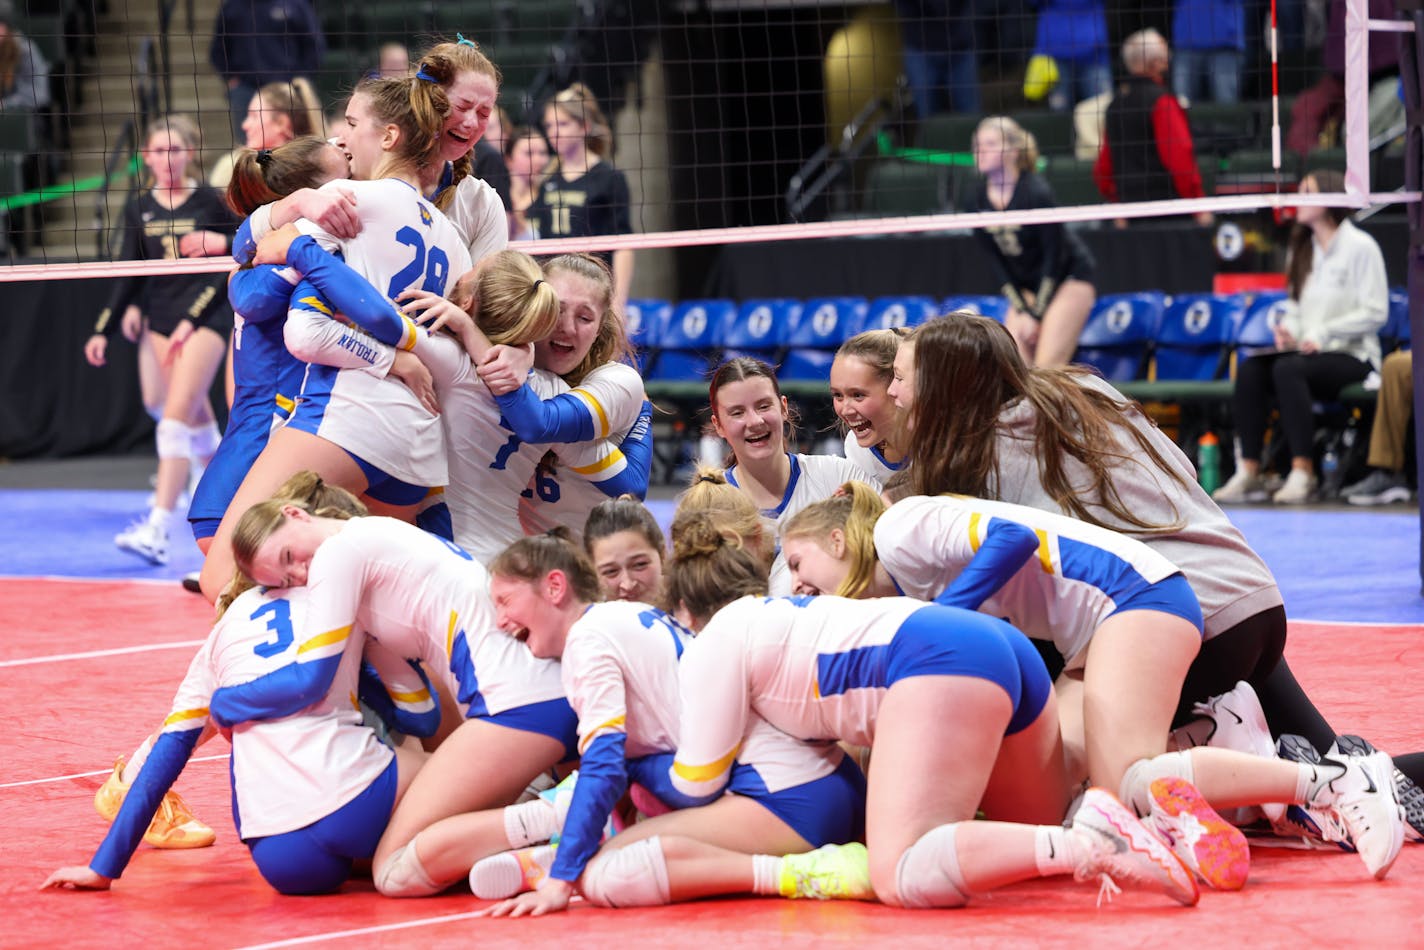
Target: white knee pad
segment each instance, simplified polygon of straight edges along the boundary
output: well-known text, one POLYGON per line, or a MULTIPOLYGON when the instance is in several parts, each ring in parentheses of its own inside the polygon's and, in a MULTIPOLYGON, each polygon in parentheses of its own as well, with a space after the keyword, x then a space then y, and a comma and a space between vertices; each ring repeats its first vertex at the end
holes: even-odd
POLYGON ((1176 777, 1192 783, 1194 779, 1190 751, 1163 753, 1151 759, 1141 759, 1131 765, 1124 774, 1119 791, 1119 798, 1140 817, 1147 816, 1151 807, 1150 785, 1159 778, 1176 777))
POLYGON ((191 456, 195 462, 203 462, 212 457, 219 445, 221 437, 215 422, 210 422, 201 426, 189 427, 191 456))
POLYGON ((374 880, 378 892, 387 897, 425 897, 440 893, 445 888, 434 882, 420 861, 415 846, 417 839, 413 838, 410 842, 393 853, 374 880))
POLYGON ((896 887, 903 907, 916 909, 961 907, 968 902, 969 894, 959 864, 955 841, 956 822, 939 826, 926 833, 901 856, 896 869, 896 887))
POLYGON ((586 900, 598 906, 613 907, 662 906, 671 902, 667 868, 659 837, 654 836, 620 849, 600 852, 587 866, 580 883, 580 888, 586 900))
POLYGON ((187 425, 179 421, 163 417, 156 426, 156 440, 157 454, 160 459, 188 458, 191 450, 191 431, 187 425))

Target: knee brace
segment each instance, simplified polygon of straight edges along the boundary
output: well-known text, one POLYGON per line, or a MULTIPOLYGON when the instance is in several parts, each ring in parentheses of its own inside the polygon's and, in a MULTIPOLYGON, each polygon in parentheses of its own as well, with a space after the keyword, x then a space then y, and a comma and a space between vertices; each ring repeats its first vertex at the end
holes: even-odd
POLYGON ((374 880, 378 892, 387 897, 422 897, 436 895, 445 888, 433 881, 419 859, 416 848, 418 836, 393 853, 374 880))
POLYGON ((961 907, 968 902, 969 893, 960 868, 955 841, 956 822, 939 826, 926 833, 901 856, 896 869, 896 889, 903 907, 916 909, 961 907))
POLYGON ((620 849, 600 852, 588 865, 581 880, 580 888, 586 900, 598 906, 612 907, 662 906, 671 902, 667 868, 659 837, 654 836, 620 849))
POLYGON ((210 422, 202 426, 189 427, 191 456, 195 462, 201 463, 211 458, 216 451, 220 442, 221 437, 215 422, 210 422))
POLYGON ((187 425, 177 420, 166 418, 162 418, 156 426, 156 440, 157 454, 160 459, 188 458, 191 451, 191 431, 187 425))
POLYGON ((1140 759, 1127 769, 1120 785, 1119 798, 1140 817, 1146 816, 1150 810, 1152 801, 1150 791, 1151 783, 1159 778, 1178 777, 1190 783, 1195 780, 1189 751, 1165 753, 1149 759, 1140 759))

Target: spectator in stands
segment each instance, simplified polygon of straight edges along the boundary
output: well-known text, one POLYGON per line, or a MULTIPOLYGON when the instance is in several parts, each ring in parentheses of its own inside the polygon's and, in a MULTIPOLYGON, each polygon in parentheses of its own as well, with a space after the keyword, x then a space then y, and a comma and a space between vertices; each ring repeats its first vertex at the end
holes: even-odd
MULTIPOLYGON (((975 235, 985 250, 1010 307, 1005 322, 1027 364, 1042 367, 1064 366, 1073 355, 1079 334, 1095 302, 1093 257, 1076 234, 1060 223, 1021 226, 1013 224, 976 229, 975 235)), ((1016 211, 1057 206, 1050 186, 1034 171, 1039 153, 1034 138, 1011 118, 993 115, 980 122, 972 143, 976 166, 983 178, 976 195, 976 211, 1016 211)))
POLYGON ((1076 102, 1110 90, 1112 81, 1105 10, 1102 0, 1042 0, 1038 19, 1034 56, 1048 56, 1055 62, 1058 80, 1047 96, 1049 107, 1055 111, 1068 111, 1076 102))
POLYGON ((525 214, 538 192, 549 165, 550 153, 542 132, 533 128, 516 128, 506 140, 505 160, 510 175, 511 223, 510 240, 529 240, 536 236, 525 214))
MULTIPOLYGON (((1153 28, 1131 34, 1123 43, 1122 58, 1129 76, 1117 89, 1105 113, 1103 137, 1093 175, 1100 191, 1109 201, 1140 201, 1204 197, 1204 192, 1185 111, 1163 83, 1171 60, 1167 41, 1153 28)), ((1212 216, 1204 212, 1197 216, 1199 223, 1209 224, 1212 216)))
POLYGON ((233 165, 239 155, 247 149, 258 150, 275 148, 301 136, 310 135, 326 138, 325 120, 316 91, 307 79, 299 77, 287 82, 268 83, 252 97, 241 127, 244 138, 243 144, 217 161, 208 177, 209 185, 224 193, 232 177, 233 165))
POLYGON ((981 111, 977 59, 971 0, 895 0, 895 7, 899 18, 903 72, 912 94, 916 113, 921 120, 949 108, 956 112, 974 114, 981 111))
MULTIPOLYGON (((1285 146, 1303 156, 1318 147, 1332 147, 1339 144, 1344 111, 1345 42, 1344 29, 1346 0, 1331 0, 1323 56, 1324 75, 1312 86, 1299 94, 1293 101, 1285 146)), ((1402 104, 1398 100, 1398 79, 1399 42, 1395 34, 1375 31, 1370 33, 1368 45, 1368 68, 1370 76, 1369 129, 1371 135, 1378 135, 1403 120, 1402 104)), ((1368 0, 1368 17, 1374 19, 1395 19, 1395 0, 1368 0)))
POLYGON ((1172 66, 1172 87, 1178 97, 1184 97, 1189 101, 1196 99, 1200 90, 1210 88, 1211 100, 1220 103, 1237 103, 1240 97, 1240 84, 1245 45, 1245 0, 1176 0, 1173 12, 1172 40, 1175 56, 1172 66))
MULTIPOLYGON (((1247 358, 1239 364, 1233 395, 1233 413, 1239 440, 1237 471, 1213 496, 1218 502, 1229 503, 1264 500, 1266 492, 1259 470, 1272 395, 1278 407, 1292 466, 1284 485, 1272 496, 1276 503, 1302 503, 1310 500, 1319 485, 1313 462, 1314 424, 1312 401, 1335 399, 1344 386, 1365 379, 1381 360, 1378 333, 1387 320, 1388 290, 1384 259, 1376 240, 1350 223, 1348 208, 1299 206, 1286 264, 1289 299, 1296 304, 1275 329, 1277 352, 1247 358)), ((1307 173, 1299 188, 1300 194, 1343 193, 1343 175, 1332 169, 1307 173)))
POLYGON ((377 65, 374 74, 375 78, 399 78, 409 75, 410 71, 409 51, 404 43, 394 41, 385 43, 379 48, 377 65))
POLYGON ((16 28, 13 1, 0 0, 0 110, 27 110, 36 111, 47 107, 51 101, 48 64, 34 42, 16 28))
POLYGON ((323 33, 311 0, 222 0, 214 26, 209 56, 211 64, 226 84, 235 140, 244 139, 241 127, 254 94, 267 83, 291 81, 296 76, 314 77, 321 64, 325 49, 323 33))
MULTIPOLYGON (((544 130, 554 157, 551 168, 525 215, 539 238, 561 238, 632 233, 628 180, 611 162, 613 147, 611 127, 592 92, 583 83, 576 83, 557 94, 544 108, 544 130)), ((614 281, 614 308, 621 313, 625 307, 634 267, 632 250, 601 251, 597 254, 610 264, 614 281)))
POLYGON ((1407 501, 1413 496, 1404 474, 1406 442, 1413 409, 1412 351, 1393 352, 1384 358, 1381 369, 1381 381, 1371 433, 1367 463, 1374 469, 1369 475, 1343 490, 1340 495, 1354 505, 1371 506, 1407 501))
POLYGON ((506 159, 507 167, 507 145, 509 133, 514 129, 507 111, 502 107, 496 106, 490 117, 483 140, 487 142, 506 159))
POLYGON ((475 145, 472 155, 473 162, 472 171, 473 176, 489 184, 500 198, 507 216, 512 211, 511 192, 511 179, 504 157, 498 149, 483 136, 475 145))

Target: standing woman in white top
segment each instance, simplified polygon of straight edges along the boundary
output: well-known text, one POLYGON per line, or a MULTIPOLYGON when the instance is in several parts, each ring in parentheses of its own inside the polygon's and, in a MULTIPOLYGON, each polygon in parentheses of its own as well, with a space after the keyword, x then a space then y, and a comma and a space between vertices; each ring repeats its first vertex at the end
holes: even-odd
MULTIPOLYGON (((845 458, 837 456, 794 454, 787 451, 786 442, 792 425, 789 407, 771 366, 756 358, 738 357, 722 363, 713 374, 709 388, 709 400, 714 430, 730 447, 734 462, 725 472, 727 481, 745 493, 766 516, 781 524, 807 505, 830 496, 846 480, 868 481, 878 488, 880 483, 845 458)), ((771 570, 770 591, 773 596, 789 594, 792 588, 783 557, 779 553, 771 570)))
POLYGON ((867 474, 882 483, 905 465, 905 456, 891 441, 897 435, 899 412, 887 391, 893 376, 893 363, 900 341, 906 333, 905 327, 864 331, 839 346, 831 368, 829 381, 834 413, 847 429, 844 449, 845 457, 867 474))
MULTIPOLYGON (((1275 329, 1276 353, 1248 357, 1239 365, 1232 399, 1239 444, 1237 473, 1212 496, 1219 502, 1263 501, 1267 495, 1260 474, 1264 436, 1274 395, 1291 458, 1291 469, 1285 484, 1271 497, 1277 503, 1308 502, 1319 485, 1313 461, 1314 425, 1313 402, 1334 399, 1344 386, 1365 379, 1381 362, 1378 332, 1388 320, 1388 287, 1384 259, 1376 240, 1351 224, 1347 207, 1301 206, 1291 236, 1287 272, 1289 296, 1295 305, 1275 329)), ((1299 190, 1303 194, 1344 192, 1343 175, 1335 170, 1316 170, 1303 177, 1299 190)))
MULTIPOLYGON (((440 418, 402 383, 371 371, 375 356, 374 338, 353 329, 342 333, 344 361, 339 366, 311 365, 289 422, 274 432, 232 501, 208 551, 201 578, 203 593, 213 599, 232 576, 231 536, 236 520, 253 504, 267 498, 293 473, 310 468, 332 483, 396 509, 414 506, 429 488, 446 484, 447 472, 440 418)), ((345 241, 305 219, 297 227, 329 251, 340 250, 347 264, 390 299, 415 288, 442 295, 469 266, 469 256, 456 227, 418 193, 421 169, 433 160, 449 104, 438 82, 414 78, 362 81, 348 103, 343 140, 356 181, 327 183, 322 190, 342 189, 354 195, 362 230, 345 241)), ((313 338, 342 328, 300 303, 305 294, 299 286, 285 330, 288 347, 301 359, 313 338)), ((417 332, 411 323, 408 336, 413 346, 417 332)))

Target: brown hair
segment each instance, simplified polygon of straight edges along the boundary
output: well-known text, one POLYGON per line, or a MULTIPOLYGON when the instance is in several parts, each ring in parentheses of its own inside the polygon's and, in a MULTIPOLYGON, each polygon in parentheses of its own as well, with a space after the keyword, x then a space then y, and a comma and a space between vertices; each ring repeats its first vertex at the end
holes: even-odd
POLYGON ((503 550, 489 565, 489 574, 517 578, 530 582, 538 581, 552 571, 560 571, 566 576, 575 595, 583 602, 591 603, 603 600, 602 585, 589 558, 574 540, 571 532, 563 525, 543 534, 527 536, 518 540, 503 550))
POLYGON ((583 126, 586 148, 601 158, 612 158, 614 152, 611 128, 595 96, 585 84, 576 82, 558 93, 549 101, 548 106, 562 112, 583 126))
MULTIPOLYGON (((474 41, 464 40, 457 42, 446 41, 435 44, 421 57, 416 65, 415 72, 434 77, 442 89, 448 89, 459 75, 466 72, 472 72, 488 76, 493 80, 497 93, 503 79, 498 68, 474 41)), ((438 194, 434 202, 440 210, 447 210, 455 197, 456 186, 473 171, 473 146, 454 163, 450 185, 438 194)))
POLYGON ((271 498, 252 506, 239 519, 233 533, 232 546, 237 572, 216 603, 219 617, 236 597, 254 585, 247 572, 259 547, 286 522, 285 506, 292 505, 318 517, 345 519, 367 515, 367 508, 355 495, 340 486, 328 485, 316 472, 305 470, 292 475, 271 498))
POLYGON ((671 614, 684 607, 698 622, 704 622, 723 606, 744 596, 765 596, 768 591, 769 564, 748 545, 748 538, 733 527, 726 511, 708 510, 679 510, 672 524, 672 556, 664 572, 663 608, 671 614))
POLYGON ((1181 524, 1159 525, 1147 522, 1127 508, 1116 487, 1114 468, 1126 462, 1156 467, 1180 484, 1186 484, 1147 437, 1128 421, 1127 412, 1140 410, 1133 404, 1125 406, 1105 393, 1081 384, 1082 370, 1028 368, 1008 330, 992 319, 957 314, 929 320, 909 337, 915 348, 915 397, 905 421, 905 449, 913 461, 910 471, 915 494, 932 495, 948 492, 988 498, 996 497, 990 485, 998 482, 997 441, 1000 413, 1010 405, 1024 400, 1034 409, 1035 449, 1043 489, 1066 513, 1095 525, 1155 532, 1177 530, 1181 524), (1086 467, 1090 479, 1085 486, 1071 483, 1064 457, 1070 457, 1086 467), (1105 509, 1119 524, 1105 524, 1092 510, 1105 509), (1129 449, 1116 449, 1120 435, 1126 435, 1129 449))
POLYGON ((627 336, 624 320, 613 306, 613 281, 608 265, 599 257, 583 253, 559 255, 545 261, 542 268, 548 277, 561 270, 585 278, 598 284, 604 295, 604 304, 596 337, 584 359, 571 371, 562 378, 572 386, 578 386, 586 375, 599 366, 612 362, 634 362, 634 352, 627 336))
POLYGON ((18 33, 13 23, 8 18, 0 21, 10 27, 8 34, 4 40, 0 42, 0 90, 9 90, 14 82, 15 74, 18 69, 21 56, 20 42, 18 33))
POLYGON ((662 530, 650 510, 631 494, 624 494, 615 499, 606 499, 594 507, 587 517, 583 533, 584 550, 592 557, 593 546, 596 541, 624 531, 635 532, 656 551, 660 560, 665 560, 666 544, 662 530))
MULTIPOLYGON (((1293 225, 1289 239, 1286 274, 1289 298, 1296 301, 1300 300, 1300 294, 1313 269, 1313 230, 1309 227, 1298 222, 1293 225)), ((1320 193, 1342 193, 1345 189, 1344 175, 1335 169, 1315 169, 1302 177, 1312 179, 1320 193)), ((1324 211, 1337 227, 1350 216, 1351 210, 1345 207, 1325 207, 1324 211)))
MULTIPOLYGON (((721 363, 713 372, 709 385, 709 408, 713 415, 717 415, 717 393, 723 385, 755 378, 766 378, 771 382, 776 398, 780 401, 784 400, 774 369, 767 362, 751 357, 735 357, 721 363)), ((788 403, 784 409, 785 416, 782 435, 784 442, 789 442, 794 438, 796 417, 788 403)))
POLYGON ((782 525, 781 538, 805 537, 821 545, 833 530, 841 529, 845 536, 845 558, 849 563, 849 571, 834 593, 838 596, 857 598, 865 596, 874 578, 874 571, 878 558, 874 543, 874 526, 887 507, 871 486, 857 481, 848 481, 841 486, 837 494, 805 507, 782 525))
POLYGON ((491 343, 519 345, 547 338, 554 330, 558 320, 560 303, 557 293, 543 278, 543 272, 537 262, 525 252, 505 249, 489 256, 479 269, 475 284, 479 326, 491 343))
POLYGON ((429 166, 437 154, 441 141, 440 134, 450 109, 444 88, 452 79, 448 61, 441 59, 430 65, 425 73, 432 78, 365 78, 358 83, 353 95, 363 95, 369 99, 372 113, 381 124, 395 125, 401 135, 396 148, 388 154, 387 162, 407 163, 419 169, 429 166))
POLYGON ((1039 150, 1035 137, 1012 118, 1000 115, 992 115, 981 120, 974 132, 971 143, 972 148, 981 132, 987 128, 995 128, 999 131, 1006 149, 1014 149, 1017 153, 1016 169, 1020 174, 1034 171, 1039 157, 1039 150))
POLYGON ((309 135, 325 137, 325 120, 320 100, 309 80, 303 77, 295 77, 289 81, 280 81, 267 84, 258 89, 257 96, 261 97, 265 112, 284 114, 289 118, 294 138, 309 135))
POLYGON ((228 203, 238 215, 245 217, 253 213, 257 208, 291 194, 301 188, 316 187, 321 184, 324 173, 319 158, 323 149, 329 147, 323 139, 304 135, 272 150, 243 149, 238 153, 226 194, 228 203))

